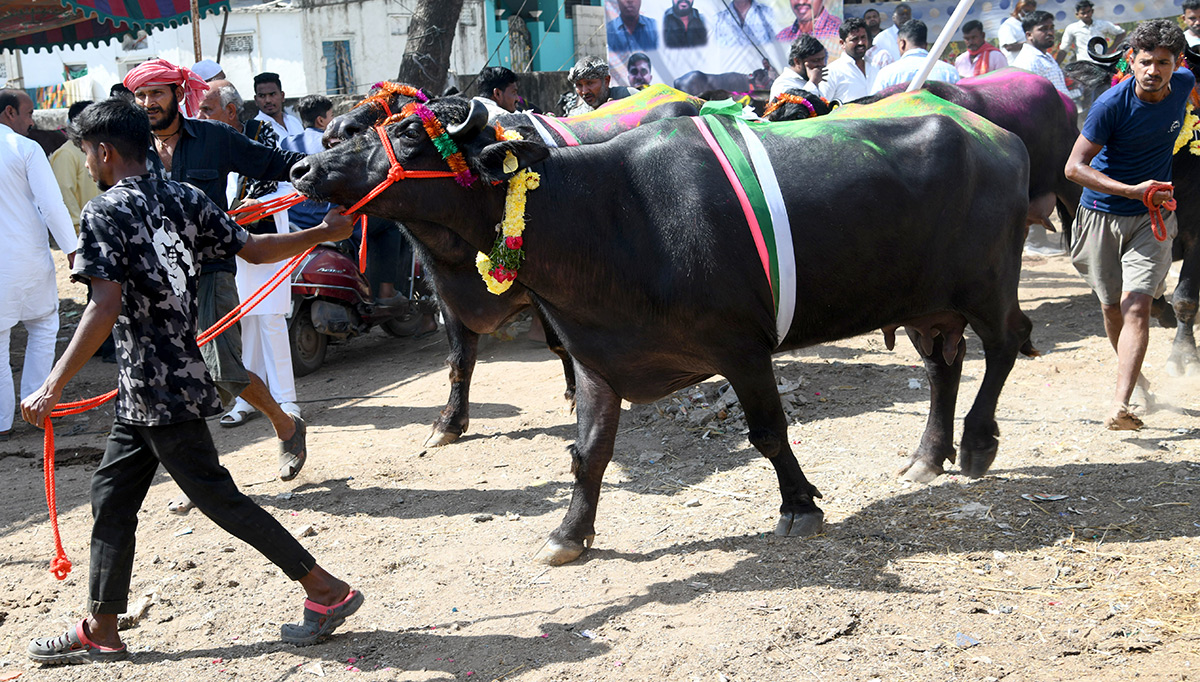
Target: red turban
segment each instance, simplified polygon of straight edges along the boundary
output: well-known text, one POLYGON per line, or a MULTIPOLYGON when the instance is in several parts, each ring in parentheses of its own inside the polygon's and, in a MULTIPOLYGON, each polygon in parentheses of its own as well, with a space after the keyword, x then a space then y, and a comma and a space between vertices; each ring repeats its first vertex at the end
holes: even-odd
POLYGON ((151 85, 181 85, 184 90, 184 99, 179 104, 187 116, 194 117, 198 111, 200 104, 209 88, 206 82, 187 68, 176 66, 162 59, 157 59, 141 63, 124 77, 123 84, 131 91, 135 91, 140 87, 151 85))

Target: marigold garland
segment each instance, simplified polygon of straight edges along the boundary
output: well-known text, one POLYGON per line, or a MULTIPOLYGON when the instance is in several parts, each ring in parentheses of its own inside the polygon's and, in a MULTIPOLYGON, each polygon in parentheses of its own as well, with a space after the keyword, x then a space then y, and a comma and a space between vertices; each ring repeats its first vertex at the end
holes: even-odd
POLYGON ((431 141, 456 175, 456 180, 462 187, 470 187, 477 178, 469 168, 464 157, 454 141, 447 132, 432 110, 424 104, 419 102, 411 102, 405 106, 400 114, 389 117, 383 124, 386 125, 415 114, 420 118, 431 141))
MULTIPOLYGON (((499 233, 490 253, 486 255, 481 252, 477 254, 476 265, 489 291, 497 296, 504 293, 516 278, 525 257, 523 246, 523 232, 525 228, 526 194, 540 186, 540 174, 526 169, 522 169, 509 178, 503 219, 498 228, 499 233)), ((519 133, 496 127, 497 138, 503 140, 514 140, 523 139, 519 133)), ((510 150, 504 160, 504 167, 515 167, 518 162, 510 150)))
POLYGON ((1174 145, 1173 154, 1177 154, 1185 147, 1194 155, 1200 156, 1200 134, 1200 116, 1197 115, 1195 106, 1188 105, 1184 122, 1174 145))
MULTIPOLYGON (((799 105, 804 107, 808 110, 809 114, 806 118, 816 117, 817 115, 813 104, 804 97, 786 92, 782 92, 768 105, 763 114, 764 118, 772 113, 785 104, 789 103, 799 105)), ((828 105, 828 103, 822 96, 821 101, 828 105)))

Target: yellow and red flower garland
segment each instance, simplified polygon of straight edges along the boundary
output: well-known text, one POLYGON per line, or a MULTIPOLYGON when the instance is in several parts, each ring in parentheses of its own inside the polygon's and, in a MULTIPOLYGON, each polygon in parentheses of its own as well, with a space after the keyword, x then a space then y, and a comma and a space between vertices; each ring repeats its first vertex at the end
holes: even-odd
MULTIPOLYGON (((481 252, 477 254, 476 265, 489 291, 496 295, 504 294, 516 278, 525 256, 523 248, 523 233, 525 226, 526 193, 540 186, 540 174, 526 169, 522 169, 509 178, 503 219, 498 229, 499 233, 490 253, 486 255, 481 252)), ((519 133, 496 126, 497 138, 505 140, 523 139, 519 133)), ((510 150, 506 154, 503 164, 504 171, 510 173, 517 169, 518 161, 510 150)))

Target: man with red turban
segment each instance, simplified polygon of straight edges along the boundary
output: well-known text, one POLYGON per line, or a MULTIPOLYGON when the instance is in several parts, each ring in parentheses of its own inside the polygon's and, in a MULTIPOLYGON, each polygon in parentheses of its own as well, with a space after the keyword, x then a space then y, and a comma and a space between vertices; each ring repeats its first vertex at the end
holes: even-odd
MULTIPOLYGON (((291 167, 307 156, 258 143, 220 122, 194 119, 209 86, 190 70, 159 59, 143 63, 128 73, 123 82, 134 94, 135 101, 148 115, 153 136, 153 153, 147 155, 149 166, 173 180, 194 185, 223 210, 228 210, 227 182, 230 172, 263 181, 287 181, 291 167)), ((240 325, 234 325, 201 349, 208 370, 224 404, 229 405, 239 396, 268 417, 280 442, 278 477, 286 481, 294 478, 306 462, 306 428, 302 417, 285 413, 260 377, 247 371, 243 363, 240 325)), ((199 282, 199 328, 209 328, 239 304, 233 257, 201 263, 199 282)), ((169 503, 168 510, 184 514, 192 508, 191 500, 181 495, 169 503)))

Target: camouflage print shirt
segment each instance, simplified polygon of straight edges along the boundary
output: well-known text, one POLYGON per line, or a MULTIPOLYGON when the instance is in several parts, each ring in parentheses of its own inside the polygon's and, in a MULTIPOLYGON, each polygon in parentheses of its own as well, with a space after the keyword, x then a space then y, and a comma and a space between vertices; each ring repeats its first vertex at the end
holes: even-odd
POLYGON ((198 309, 196 293, 200 262, 234 256, 246 244, 247 234, 197 188, 168 180, 156 173, 124 179, 88 203, 81 213, 79 243, 72 277, 80 281, 96 277, 122 285, 122 307, 114 328, 119 373, 116 414, 119 422, 140 425, 166 425, 219 414, 221 405, 196 343, 198 309))

